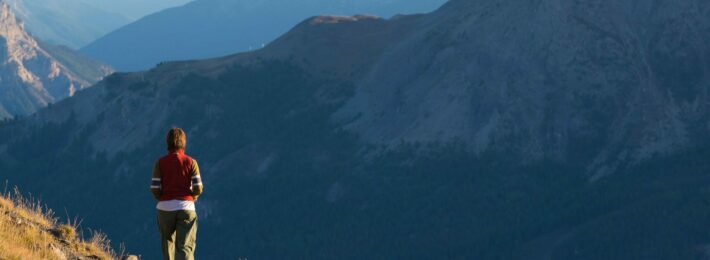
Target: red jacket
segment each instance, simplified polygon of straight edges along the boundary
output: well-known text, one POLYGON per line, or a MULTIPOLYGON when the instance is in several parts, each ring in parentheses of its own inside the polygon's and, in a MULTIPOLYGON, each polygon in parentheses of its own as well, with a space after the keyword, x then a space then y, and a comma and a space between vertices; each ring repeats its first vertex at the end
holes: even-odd
POLYGON ((160 201, 177 200, 194 201, 196 196, 201 193, 202 185, 200 177, 199 168, 196 161, 189 156, 185 154, 183 150, 180 150, 171 152, 157 161, 153 171, 153 175, 151 187, 154 192, 158 190, 158 197, 160 201))

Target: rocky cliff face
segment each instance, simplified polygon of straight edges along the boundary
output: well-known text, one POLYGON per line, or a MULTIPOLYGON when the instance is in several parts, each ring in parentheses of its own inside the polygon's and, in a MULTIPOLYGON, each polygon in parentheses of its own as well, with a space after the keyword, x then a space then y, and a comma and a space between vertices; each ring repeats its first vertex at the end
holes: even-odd
MULTIPOLYGON (((69 70, 67 65, 60 62, 49 52, 42 48, 38 42, 24 30, 24 26, 16 17, 7 4, 0 2, 0 111, 5 111, 4 115, 22 116, 30 114, 47 105, 73 95, 76 91, 88 87, 101 78, 89 78, 78 76, 81 74, 69 70)), ((94 68, 85 68, 88 70, 99 71, 98 75, 105 76, 112 70, 106 65, 94 68)))
POLYGON ((89 0, 69 0, 55 1, 33 0, 2 0, 10 6, 17 17, 22 20, 27 30, 38 39, 48 43, 66 46, 77 49, 106 34, 132 21, 133 20, 115 12, 112 8, 98 7, 97 1, 89 0))
POLYGON ((359 81, 355 97, 338 113, 352 130, 373 143, 428 142, 459 140, 470 145, 476 151, 506 151, 521 156, 523 160, 551 159, 579 163, 588 167, 593 178, 615 171, 621 162, 637 162, 685 148, 704 138, 710 129, 704 122, 708 119, 710 102, 707 58, 710 23, 710 5, 689 1, 621 1, 604 3, 595 1, 551 1, 452 1, 438 11, 422 19, 419 29, 409 34, 387 51, 368 74, 359 81))

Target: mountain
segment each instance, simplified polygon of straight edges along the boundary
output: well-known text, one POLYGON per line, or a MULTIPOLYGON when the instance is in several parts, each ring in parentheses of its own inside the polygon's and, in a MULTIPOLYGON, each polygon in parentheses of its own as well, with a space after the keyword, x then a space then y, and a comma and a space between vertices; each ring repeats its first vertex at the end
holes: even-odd
POLYGON ((24 26, 16 18, 8 5, 0 2, 0 119, 16 116, 26 116, 47 105, 73 95, 76 91, 88 87, 112 71, 109 67, 73 51, 67 48, 40 43, 25 31, 24 26))
POLYGON ((154 0, 150 1, 136 0, 125 0, 121 1, 107 0, 82 0, 86 3, 95 6, 104 10, 110 10, 121 15, 126 17, 131 21, 137 20, 147 15, 169 8, 183 5, 193 0, 154 0))
POLYGON ((348 127, 370 142, 385 143, 461 140, 479 152, 498 150, 516 155, 527 161, 549 159, 579 164, 595 179, 623 167, 622 162, 635 163, 691 147, 704 138, 708 129, 704 122, 708 115, 705 76, 708 72, 702 60, 705 36, 700 32, 710 27, 702 12, 709 8, 686 1, 680 3, 625 1, 612 4, 574 3, 556 5, 551 1, 524 4, 515 2, 489 1, 469 2, 455 1, 422 22, 427 27, 418 30, 382 56, 375 69, 364 77, 360 89, 340 112, 344 120, 353 120, 348 127), (674 40, 673 34, 683 35, 674 40), (693 8, 699 8, 685 16, 693 8))
POLYGON ((81 49, 82 52, 110 64, 119 71, 133 71, 147 69, 162 61, 195 59, 216 57, 259 48, 268 43, 307 17, 319 14, 374 14, 387 17, 399 13, 425 12, 433 10, 442 4, 445 0, 393 0, 383 1, 379 0, 351 1, 310 0, 298 1, 274 0, 255 1, 231 0, 199 0, 180 7, 169 9, 146 17, 112 32, 81 49))
POLYGON ((189 2, 189 0, 156 0, 152 1, 132 0, 115 1, 111 0, 65 0, 57 1, 35 0, 3 0, 11 6, 19 18, 25 22, 28 31, 36 37, 48 43, 67 46, 76 49, 83 47, 110 32, 134 21, 144 16, 170 7, 179 6, 189 2))
POLYGON ((122 15, 110 11, 110 9, 101 9, 91 4, 91 1, 77 0, 48 1, 40 0, 3 0, 9 4, 20 19, 25 22, 28 31, 32 33, 35 37, 52 44, 63 45, 73 48, 80 48, 98 38, 111 31, 131 22, 131 20, 122 15))
POLYGON ((77 202, 65 208, 87 218, 86 224, 104 229, 117 242, 124 240, 128 249, 157 259, 154 203, 148 190, 150 171, 156 158, 164 154, 164 132, 174 125, 187 129, 189 153, 199 161, 206 191, 197 204, 200 223, 198 258, 324 259, 707 259, 710 246, 710 215, 708 115, 707 31, 710 27, 710 5, 693 0, 557 1, 452 0, 433 13, 384 19, 371 16, 320 16, 309 18, 260 50, 215 59, 164 63, 148 71, 113 74, 96 85, 27 118, 1 123, 0 142, 0 176, 43 198, 49 205, 63 205, 59 199, 77 202))

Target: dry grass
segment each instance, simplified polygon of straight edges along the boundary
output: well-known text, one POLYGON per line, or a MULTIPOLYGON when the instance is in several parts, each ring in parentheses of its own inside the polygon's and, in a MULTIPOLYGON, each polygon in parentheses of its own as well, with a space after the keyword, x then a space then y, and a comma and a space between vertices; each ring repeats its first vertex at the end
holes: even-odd
POLYGON ((81 234, 78 221, 60 224, 54 216, 54 212, 43 206, 40 202, 24 198, 16 188, 13 193, 0 194, 0 259, 71 259, 78 258, 101 259, 117 259, 116 255, 109 245, 109 241, 105 235, 90 230, 91 238, 87 240, 81 238, 78 234, 81 234))

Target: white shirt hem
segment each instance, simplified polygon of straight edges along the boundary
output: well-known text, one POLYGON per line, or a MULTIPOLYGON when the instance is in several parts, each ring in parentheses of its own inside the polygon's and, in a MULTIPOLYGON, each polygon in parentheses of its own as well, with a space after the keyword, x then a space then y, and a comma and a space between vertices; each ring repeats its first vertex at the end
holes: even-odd
POLYGON ((174 200, 170 200, 166 201, 161 201, 157 204, 156 209, 163 211, 169 211, 167 212, 183 210, 194 211, 195 211, 195 205, 194 201, 174 200))

